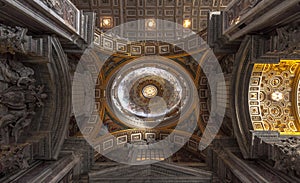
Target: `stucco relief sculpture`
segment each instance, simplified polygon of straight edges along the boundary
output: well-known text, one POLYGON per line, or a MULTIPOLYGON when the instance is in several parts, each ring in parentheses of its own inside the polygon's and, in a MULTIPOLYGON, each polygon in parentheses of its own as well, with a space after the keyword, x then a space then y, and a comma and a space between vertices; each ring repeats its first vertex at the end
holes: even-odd
POLYGON ((4 145, 0 146, 0 177, 6 174, 11 173, 17 169, 22 169, 27 168, 29 167, 28 162, 29 156, 29 152, 30 148, 29 148, 28 144, 24 144, 20 145, 4 145))
POLYGON ((277 47, 278 51, 283 51, 289 53, 297 52, 297 49, 299 53, 300 45, 299 41, 300 39, 300 23, 296 23, 298 24, 293 24, 288 26, 279 28, 277 29, 278 39, 277 47))
POLYGON ((5 53, 10 52, 8 53, 14 54, 17 52, 21 53, 25 53, 26 52, 25 49, 24 44, 26 41, 26 35, 27 29, 22 28, 18 27, 14 28, 1 24, 0 25, 0 53, 5 53))
POLYGON ((300 164, 300 139, 296 137, 291 137, 283 140, 275 146, 276 155, 275 160, 275 168, 293 176, 295 176, 300 177, 300 172, 299 168, 300 164))
POLYGON ((76 28, 76 17, 77 15, 76 8, 72 5, 70 1, 66 0, 41 0, 42 2, 54 11, 69 24, 73 27, 76 28))
POLYGON ((7 88, 0 92, 0 105, 1 111, 8 111, 5 113, 1 114, 0 121, 1 140, 1 144, 7 144, 11 142, 11 136, 16 143, 23 129, 30 125, 32 119, 35 114, 35 107, 41 107, 44 105, 43 100, 48 97, 44 92, 44 86, 36 86, 35 81, 33 77, 34 73, 33 69, 25 66, 20 62, 9 60, 10 61, 1 60, 0 65, 0 74, 1 82, 8 84, 8 88, 7 88))
POLYGON ((55 10, 59 15, 63 15, 62 9, 62 5, 60 0, 43 0, 44 3, 49 7, 55 10))
POLYGON ((220 61, 220 64, 222 68, 223 73, 226 74, 231 74, 233 72, 234 60, 234 56, 232 55, 230 55, 224 58, 220 61))

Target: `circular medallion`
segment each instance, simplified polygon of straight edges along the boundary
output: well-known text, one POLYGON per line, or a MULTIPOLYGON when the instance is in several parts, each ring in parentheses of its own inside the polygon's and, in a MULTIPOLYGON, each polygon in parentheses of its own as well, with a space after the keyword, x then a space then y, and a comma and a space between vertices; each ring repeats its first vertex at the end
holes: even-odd
POLYGON ((158 91, 157 92, 157 88, 153 85, 148 85, 144 87, 142 91, 143 96, 147 98, 152 98, 156 96, 158 91))

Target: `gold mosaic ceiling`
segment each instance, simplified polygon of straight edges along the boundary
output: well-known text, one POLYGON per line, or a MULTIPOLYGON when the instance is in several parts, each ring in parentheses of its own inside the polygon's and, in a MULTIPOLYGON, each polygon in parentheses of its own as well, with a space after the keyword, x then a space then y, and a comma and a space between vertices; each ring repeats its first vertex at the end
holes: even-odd
POLYGON ((250 82, 249 91, 249 107, 251 119, 254 130, 274 131, 278 131, 282 134, 300 134, 300 118, 299 114, 300 108, 300 60, 283 60, 278 64, 255 64, 253 70, 250 82))

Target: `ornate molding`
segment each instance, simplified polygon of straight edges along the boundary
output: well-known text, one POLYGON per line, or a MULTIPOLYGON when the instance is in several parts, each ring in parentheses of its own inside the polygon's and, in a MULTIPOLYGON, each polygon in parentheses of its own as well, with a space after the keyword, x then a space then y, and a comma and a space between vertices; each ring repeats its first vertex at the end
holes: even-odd
MULTIPOLYGON (((84 10, 93 11, 97 13, 97 19, 96 26, 101 28, 107 29, 112 26, 118 26, 125 22, 128 22, 138 17, 141 19, 148 18, 150 17, 154 19, 163 19, 172 21, 176 21, 178 24, 182 24, 187 17, 191 20, 191 24, 189 28, 196 32, 205 30, 207 23, 208 11, 219 11, 224 10, 231 0, 224 0, 220 1, 212 0, 198 0, 194 1, 188 0, 146 0, 140 1, 136 0, 124 1, 104 0, 94 1, 96 2, 77 0, 71 0, 78 8, 84 10), (101 26, 102 19, 109 19, 111 26, 101 26), (112 11, 111 7, 115 7, 112 11)), ((163 25, 164 29, 170 29, 167 34, 174 34, 172 26, 167 25, 163 25)), ((146 32, 139 27, 135 28, 134 26, 130 26, 129 29, 141 30, 141 34, 146 32)))
POLYGON ((240 45, 240 40, 234 41, 229 42, 228 38, 224 34, 223 36, 224 29, 224 25, 223 18, 225 13, 224 11, 222 12, 210 12, 210 17, 208 21, 208 24, 207 41, 211 48, 213 48, 214 53, 218 55, 229 54, 233 54, 237 52, 240 45))
POLYGON ((236 0, 228 6, 225 10, 225 16, 223 17, 224 29, 223 34, 227 36, 230 41, 234 41, 238 40, 246 35, 251 33, 256 34, 260 32, 268 33, 277 27, 291 24, 294 21, 298 21, 300 16, 295 13, 299 11, 298 0, 290 0, 286 2, 280 2, 277 0, 267 0, 269 1, 261 0, 236 0))
POLYGON ((250 61, 251 45, 251 37, 247 36, 243 41, 239 50, 235 58, 235 65, 233 71, 231 86, 231 93, 232 97, 230 103, 232 111, 232 122, 235 136, 237 139, 240 148, 244 158, 250 158, 251 138, 250 129, 251 131, 252 127, 249 111, 248 98, 247 96, 250 78, 251 73, 253 65, 252 66, 250 61))
POLYGON ((68 127, 71 114, 71 105, 72 107, 71 100, 71 76, 69 70, 68 60, 64 51, 58 38, 54 37, 48 37, 48 39, 51 43, 49 62, 52 64, 48 67, 51 79, 55 84, 51 89, 53 92, 53 99, 51 102, 51 106, 54 110, 50 111, 49 123, 51 124, 50 128, 51 134, 51 154, 54 159, 58 158, 61 149, 68 131, 68 127))
POLYGON ((253 51, 252 56, 252 60, 258 63, 277 63, 281 59, 285 58, 290 59, 300 59, 300 22, 289 25, 278 28, 272 32, 271 36, 267 37, 257 36, 253 36, 253 42, 252 47, 253 51))
POLYGON ((63 22, 72 27, 78 34, 80 31, 80 13, 79 11, 71 1, 67 0, 33 0, 36 1, 40 1, 43 3, 55 12, 59 17, 63 19, 63 22))
MULTIPOLYGON (((203 40, 197 35, 189 34, 186 38, 178 40, 174 39, 180 36, 175 35, 169 39, 172 41, 163 42, 165 38, 160 41, 153 41, 149 40, 145 41, 135 41, 129 40, 125 38, 122 38, 118 35, 114 35, 110 33, 104 33, 100 31, 96 31, 94 34, 94 45, 102 52, 109 54, 113 54, 117 53, 118 57, 138 57, 147 55, 151 56, 152 55, 159 55, 168 57, 174 57, 174 55, 180 57, 184 55, 188 55, 187 51, 191 53, 200 52, 206 49, 206 46, 203 40)), ((160 30, 156 30, 157 33, 164 33, 160 30)))
POLYGON ((186 167, 174 164, 162 162, 159 163, 157 163, 150 165, 133 166, 125 165, 121 165, 113 167, 98 171, 94 171, 89 174, 89 180, 92 182, 127 182, 133 180, 137 182, 146 182, 150 180, 153 182, 172 182, 176 183, 181 182, 188 182, 192 183, 197 182, 212 182, 212 172, 204 170, 198 169, 194 169, 190 167, 186 167), (139 176, 137 176, 137 171, 138 173, 139 176))
POLYGON ((274 43, 270 45, 274 45, 276 46, 272 49, 275 51, 282 52, 288 55, 296 54, 300 54, 300 22, 297 22, 284 27, 281 27, 276 29, 277 35, 277 37, 272 37, 271 41, 274 43))
MULTIPOLYGON (((91 43, 93 39, 95 14, 92 12, 83 12, 78 9, 68 0, 24 0, 20 1, 14 0, 2 0, 5 6, 1 7, 0 15, 3 22, 14 22, 17 26, 26 27, 30 32, 35 34, 39 32, 40 33, 47 32, 47 34, 54 34, 58 35, 63 40, 66 48, 69 49, 68 51, 80 50, 85 49, 87 45, 91 43), (12 17, 11 12, 14 12, 12 17)), ((29 48, 35 47, 35 45, 31 45, 31 43, 27 43, 26 46, 29 46, 29 48)), ((42 44, 42 42, 32 43, 37 44, 42 44)), ((29 39, 32 38, 28 35, 29 39)))
MULTIPOLYGON (((220 139, 216 140, 210 150, 209 154, 211 154, 208 161, 209 165, 217 174, 219 179, 224 181, 225 182, 270 182, 272 179, 271 174, 265 171, 263 176, 260 171, 257 171, 262 169, 258 164, 252 165, 254 166, 249 166, 249 162, 238 155, 240 153, 233 139, 220 139)), ((279 180, 283 180, 280 177, 279 180)))
POLYGON ((225 17, 226 15, 225 27, 226 29, 231 26, 239 23, 241 19, 241 17, 247 13, 252 9, 258 5, 262 0, 236 0, 227 7, 226 10, 225 17))
POLYGON ((44 50, 45 45, 42 38, 38 37, 33 38, 32 36, 28 36, 26 35, 28 30, 27 28, 17 27, 19 26, 13 27, 11 27, 6 25, 0 24, 0 54, 5 54, 7 53, 15 55, 17 53, 30 56, 38 56, 38 57, 47 55, 45 54, 46 50, 44 50))

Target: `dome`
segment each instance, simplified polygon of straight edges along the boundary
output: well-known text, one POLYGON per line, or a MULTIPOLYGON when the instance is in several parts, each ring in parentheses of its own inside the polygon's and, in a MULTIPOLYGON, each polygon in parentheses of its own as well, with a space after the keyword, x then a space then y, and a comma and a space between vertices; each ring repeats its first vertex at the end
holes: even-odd
POLYGON ((163 126, 172 123, 177 122, 179 117, 185 112, 192 102, 193 90, 192 88, 193 82, 186 71, 181 66, 166 58, 157 56, 147 56, 136 59, 120 69, 110 79, 106 89, 108 92, 107 99, 109 106, 113 112, 122 122, 131 127, 140 128, 151 128, 158 125, 163 126))

